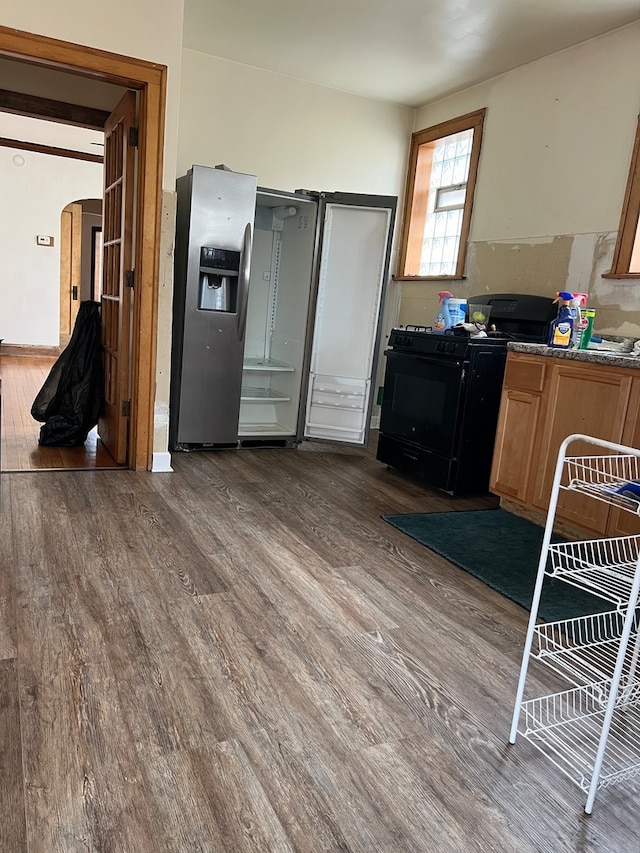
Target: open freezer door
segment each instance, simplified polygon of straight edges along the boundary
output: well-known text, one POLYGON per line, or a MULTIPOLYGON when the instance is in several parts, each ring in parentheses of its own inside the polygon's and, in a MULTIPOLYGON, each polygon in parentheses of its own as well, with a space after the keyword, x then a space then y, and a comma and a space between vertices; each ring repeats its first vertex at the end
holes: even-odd
POLYGON ((308 377, 304 437, 360 445, 367 444, 372 405, 372 394, 376 365, 382 301, 388 268, 391 236, 396 199, 372 197, 325 196, 316 303, 308 377), (369 198, 375 201, 371 205, 329 201, 336 198, 369 198))

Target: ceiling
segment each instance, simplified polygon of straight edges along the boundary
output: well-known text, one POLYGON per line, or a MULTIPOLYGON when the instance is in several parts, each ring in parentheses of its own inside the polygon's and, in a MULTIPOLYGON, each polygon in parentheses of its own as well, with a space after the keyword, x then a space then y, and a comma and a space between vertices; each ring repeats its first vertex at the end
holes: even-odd
POLYGON ((268 0, 185 0, 183 47, 371 98, 417 107, 576 44, 640 19, 640 0, 268 0))
MULTIPOLYGON (((185 0, 183 47, 363 96, 413 107, 435 100, 557 51, 640 19, 640 0, 268 0, 185 0)), ((120 100, 123 89, 100 82, 0 57, 0 76, 6 89, 56 99, 63 90, 67 102, 109 110, 120 100)), ((0 113, 0 137, 27 140, 94 153, 100 150, 101 133, 0 113)))
MULTIPOLYGON (((48 69, 25 62, 4 58, 0 59, 0 88, 23 94, 81 105, 109 112, 119 101, 126 89, 70 73, 48 69)), ((0 111, 0 138, 8 139, 94 154, 102 155, 104 147, 104 134, 100 131, 58 123, 0 111)))

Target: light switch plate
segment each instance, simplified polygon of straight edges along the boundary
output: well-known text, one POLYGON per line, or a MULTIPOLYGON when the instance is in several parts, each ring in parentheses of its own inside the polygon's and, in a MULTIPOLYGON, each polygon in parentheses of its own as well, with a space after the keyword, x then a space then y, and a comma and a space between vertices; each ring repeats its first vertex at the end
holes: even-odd
POLYGON ((41 235, 37 235, 36 240, 38 245, 43 246, 51 247, 54 245, 54 241, 53 236, 41 235))

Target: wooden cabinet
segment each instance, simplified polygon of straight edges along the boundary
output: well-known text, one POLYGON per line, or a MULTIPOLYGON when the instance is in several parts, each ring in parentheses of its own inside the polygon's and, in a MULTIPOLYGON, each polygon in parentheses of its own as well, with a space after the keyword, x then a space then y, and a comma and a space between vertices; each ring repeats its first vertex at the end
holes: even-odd
MULTIPOLYGON (((563 440, 570 434, 584 434, 616 443, 637 446, 640 439, 640 371, 611 365, 514 352, 509 352, 507 361, 490 484, 491 491, 521 507, 528 514, 541 517, 548 509, 557 454, 563 440)), ((556 517, 573 528, 597 535, 621 535, 640 532, 640 520, 600 502, 591 500, 573 492, 562 491, 556 517)))
POLYGON ((543 386, 546 367, 545 360, 521 359, 509 354, 507 360, 491 477, 491 490, 501 495, 513 498, 523 503, 528 502, 531 489, 533 450, 539 425, 543 386))

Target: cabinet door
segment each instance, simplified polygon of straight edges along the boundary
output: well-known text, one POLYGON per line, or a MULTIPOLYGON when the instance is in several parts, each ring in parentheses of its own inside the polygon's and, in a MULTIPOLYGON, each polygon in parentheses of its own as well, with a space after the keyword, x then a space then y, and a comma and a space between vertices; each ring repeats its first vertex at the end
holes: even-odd
MULTIPOLYGON (((630 396, 632 379, 630 375, 604 370, 596 364, 592 370, 584 362, 575 367, 569 364, 555 364, 551 371, 548 393, 548 404, 533 497, 533 505, 545 511, 548 507, 559 446, 568 435, 578 433, 615 442, 621 443, 630 396)), ((557 517, 581 529, 602 534, 606 532, 609 510, 609 505, 588 497, 561 491, 558 503, 557 517)), ((582 447, 575 443, 569 450, 572 455, 593 455, 593 445, 582 447)))
MULTIPOLYGON (((631 391, 622 440, 622 446, 640 448, 640 377, 633 377, 631 384, 631 391)), ((612 506, 609 513, 609 518, 606 533, 607 537, 615 537, 640 534, 640 516, 618 507, 612 506)))
POLYGON ((490 483, 491 492, 525 503, 529 503, 532 487, 532 474, 536 469, 534 462, 537 437, 543 415, 542 396, 549 359, 509 352, 507 357, 490 483))
POLYGON ((490 483, 490 491, 525 503, 528 494, 534 441, 538 424, 540 408, 540 396, 524 391, 506 388, 503 392, 490 483))

